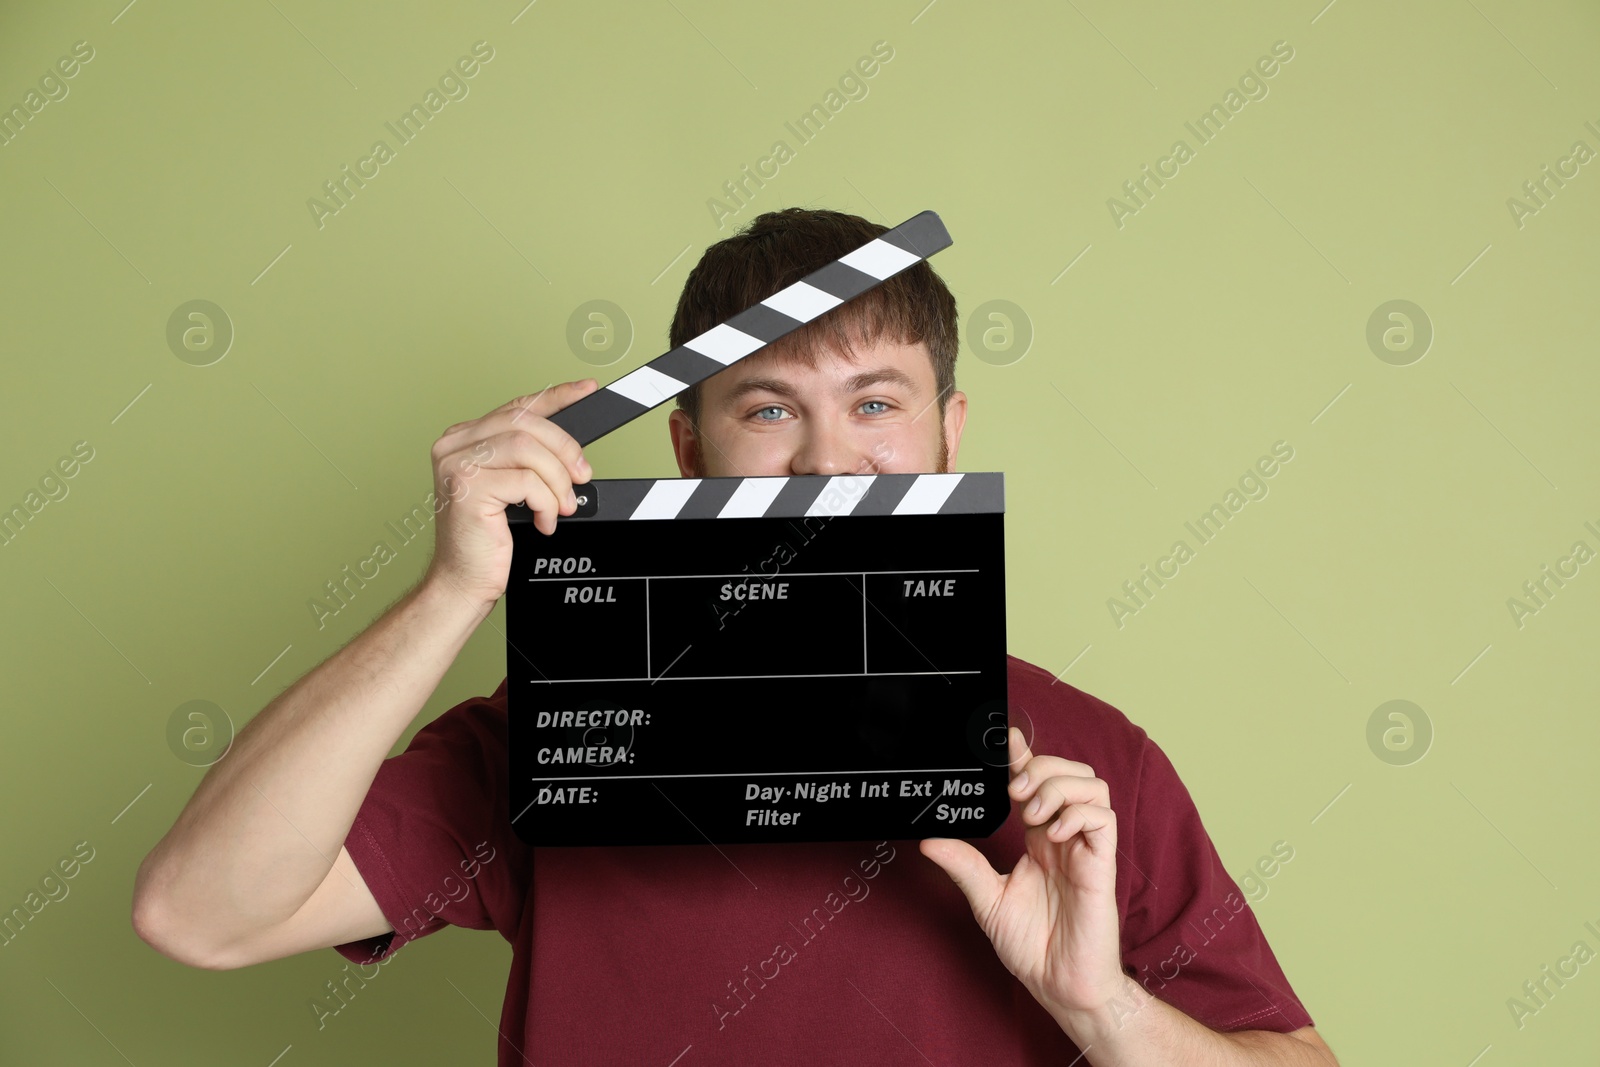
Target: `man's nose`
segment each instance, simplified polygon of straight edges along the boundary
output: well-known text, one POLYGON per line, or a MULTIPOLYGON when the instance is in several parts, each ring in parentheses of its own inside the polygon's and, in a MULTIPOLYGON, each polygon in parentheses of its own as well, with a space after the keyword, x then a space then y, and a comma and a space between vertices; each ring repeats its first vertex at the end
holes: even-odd
POLYGON ((836 475, 856 472, 861 458, 849 436, 838 427, 813 420, 791 460, 791 472, 796 475, 813 474, 836 475))

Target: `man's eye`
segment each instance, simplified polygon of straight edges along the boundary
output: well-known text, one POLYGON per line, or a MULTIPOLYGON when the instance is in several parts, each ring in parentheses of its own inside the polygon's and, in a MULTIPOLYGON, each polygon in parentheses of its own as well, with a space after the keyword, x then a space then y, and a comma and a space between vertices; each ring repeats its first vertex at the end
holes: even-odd
POLYGON ((779 406, 774 405, 759 409, 754 413, 759 421, 780 421, 783 413, 784 409, 779 406), (776 412, 775 416, 770 418, 762 417, 765 412, 776 412))
MULTIPOLYGON (((889 406, 887 402, 879 400, 873 400, 862 403, 864 408, 870 405, 881 405, 885 410, 889 406)), ((868 412, 871 413, 878 413, 876 412, 868 412)))

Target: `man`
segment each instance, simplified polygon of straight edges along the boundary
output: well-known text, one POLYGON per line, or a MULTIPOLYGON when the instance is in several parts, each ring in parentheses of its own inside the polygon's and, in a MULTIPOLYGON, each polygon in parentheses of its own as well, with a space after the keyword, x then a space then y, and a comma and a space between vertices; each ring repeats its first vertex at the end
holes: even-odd
MULTIPOLYGON (((504 680, 493 695, 459 704, 419 731, 403 754, 384 759, 475 628, 504 592, 512 548, 503 507, 526 502, 545 534, 576 507, 572 488, 593 474, 576 443, 547 418, 597 387, 593 379, 556 386, 447 429, 431 450, 442 509, 426 577, 365 632, 278 697, 247 726, 140 868, 132 918, 139 935, 169 957, 222 970, 329 945, 363 968, 385 962, 399 945, 449 924, 499 931, 515 948, 498 1043, 500 1064, 563 1062, 747 1063, 752 1061, 1034 1064, 1333 1064, 1164 753, 1119 711, 1015 658, 1008 658, 1011 717, 1011 818, 988 840, 924 839, 915 862, 907 842, 532 849, 510 828, 504 680)), ((953 382, 958 339, 955 300, 927 263, 920 263, 680 396, 668 426, 682 476, 943 472, 955 466, 968 404, 953 382)), ((759 216, 744 232, 710 247, 685 284, 670 333, 675 346, 885 231, 840 212, 791 209, 759 216)), ((339 1004, 311 1005, 320 1021, 339 1004)))

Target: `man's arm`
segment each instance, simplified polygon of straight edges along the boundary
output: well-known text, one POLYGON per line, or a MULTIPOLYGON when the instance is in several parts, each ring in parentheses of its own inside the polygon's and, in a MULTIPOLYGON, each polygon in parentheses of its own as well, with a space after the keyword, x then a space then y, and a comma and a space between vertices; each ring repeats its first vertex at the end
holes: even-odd
POLYGON ((479 419, 449 427, 433 446, 436 512, 434 554, 425 578, 366 630, 272 701, 241 731, 222 760, 213 765, 169 832, 143 860, 136 878, 131 921, 139 936, 168 957, 197 967, 226 969, 379 935, 392 929, 342 845, 382 762, 506 587, 512 543, 504 511, 507 504, 527 502, 542 533, 552 533, 557 515, 575 510, 571 486, 590 476, 576 441, 545 418, 594 389, 590 379, 514 400, 479 419))
POLYGON ((224 758, 212 766, 172 828, 142 862, 136 880, 132 920, 138 936, 170 958, 198 967, 225 969, 381 934, 390 928, 342 844, 380 765, 480 621, 473 605, 447 587, 423 581, 359 636, 276 698, 241 731, 224 758))
POLYGON ((1180 1064, 1190 1067, 1338 1067, 1336 1056, 1311 1026, 1286 1033, 1258 1030, 1218 1033, 1149 993, 1129 978, 1123 991, 1097 1011, 1048 1010, 1083 1052, 1086 1060, 1097 1067, 1127 1067, 1180 1064))

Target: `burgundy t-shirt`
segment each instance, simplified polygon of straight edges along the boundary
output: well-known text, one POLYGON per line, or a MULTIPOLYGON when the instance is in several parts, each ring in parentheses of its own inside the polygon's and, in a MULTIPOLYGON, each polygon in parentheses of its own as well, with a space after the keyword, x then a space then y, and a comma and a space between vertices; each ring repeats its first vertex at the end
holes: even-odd
MULTIPOLYGON (((594 1062, 707 1063, 796 1062, 1067 1064, 1079 1054, 1073 1043, 999 960, 956 885, 910 841, 735 845, 533 848, 516 837, 509 818, 506 682, 492 696, 465 701, 420 730, 404 752, 383 762, 345 844, 395 934, 336 946, 354 964, 372 964, 409 939, 452 925, 497 931, 514 947, 497 1048, 500 1065, 594 1062)), ((1117 709, 1026 662, 1008 656, 1010 715, 1036 752, 1087 762, 1107 783, 1120 837, 1116 885, 1124 968, 1150 992, 1213 1029, 1290 1031, 1311 1025, 1236 883, 1226 872, 1184 785, 1160 747, 1117 709)), ((1025 848, 1016 810, 993 836, 972 841, 999 872, 1009 871, 1025 848)))

